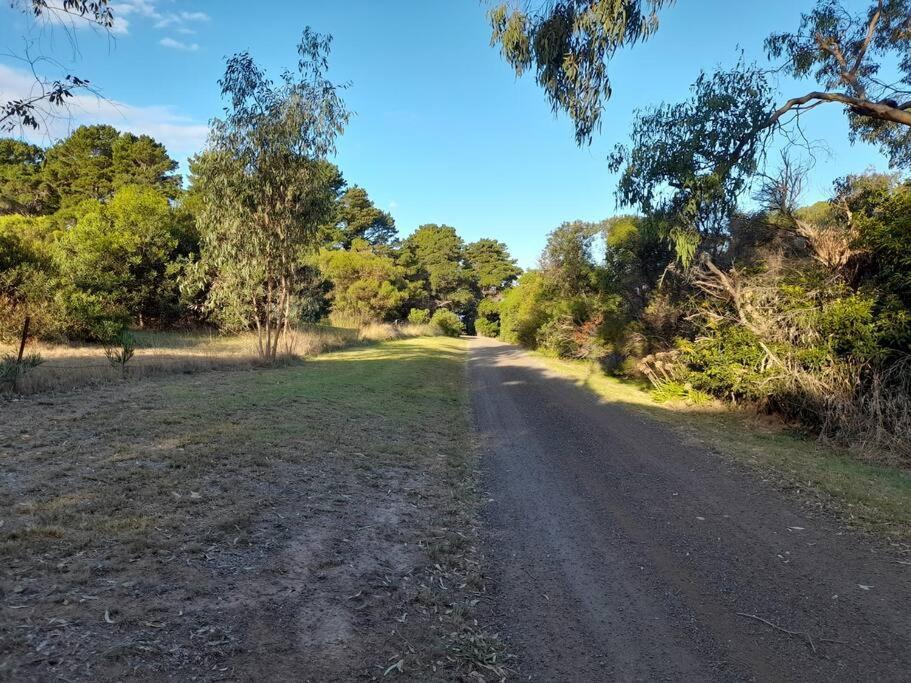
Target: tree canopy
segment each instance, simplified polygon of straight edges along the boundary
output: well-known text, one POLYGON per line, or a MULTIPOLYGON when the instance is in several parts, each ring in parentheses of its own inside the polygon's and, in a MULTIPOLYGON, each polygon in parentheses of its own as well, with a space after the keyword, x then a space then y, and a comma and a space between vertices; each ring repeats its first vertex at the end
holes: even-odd
POLYGON ((290 327, 292 304, 299 281, 299 253, 315 246, 320 228, 330 219, 342 180, 336 167, 324 160, 334 149, 336 137, 342 132, 349 116, 340 94, 343 87, 332 83, 326 76, 331 39, 307 29, 298 45, 299 64, 296 71, 286 70, 274 83, 246 52, 229 57, 220 86, 228 103, 225 118, 213 120, 207 151, 196 160, 193 171, 201 202, 199 220, 209 267, 216 275, 211 297, 230 301, 228 307, 243 321, 259 330, 259 353, 270 360, 276 358, 280 338, 290 327))
POLYGON ((50 147, 45 153, 42 176, 58 195, 63 207, 72 206, 86 199, 104 200, 110 197, 119 188, 137 184, 155 188, 168 198, 176 198, 181 185, 181 177, 175 173, 178 164, 170 157, 162 144, 145 135, 137 136, 131 133, 122 133, 108 125, 80 126, 67 138, 50 147))
POLYGON ((357 238, 372 244, 389 244, 395 240, 397 234, 394 217, 374 205, 365 189, 356 185, 347 189, 337 200, 332 223, 324 227, 324 235, 320 241, 347 250, 357 238))
POLYGON ((501 53, 519 76, 531 70, 550 101, 553 110, 566 112, 574 123, 577 143, 589 143, 600 123, 604 102, 611 97, 609 63, 618 50, 648 39, 658 29, 658 12, 674 0, 558 0, 551 2, 532 3, 531 8, 523 9, 505 2, 495 6, 488 12, 492 29, 491 45, 500 45, 501 53))

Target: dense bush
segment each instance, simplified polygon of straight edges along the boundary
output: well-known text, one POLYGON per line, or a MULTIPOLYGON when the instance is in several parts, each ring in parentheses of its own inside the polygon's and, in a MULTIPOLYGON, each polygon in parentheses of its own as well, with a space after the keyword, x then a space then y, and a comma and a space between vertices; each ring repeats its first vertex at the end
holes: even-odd
POLYGON ((431 315, 428 309, 412 308, 409 312, 407 318, 409 323, 417 325, 429 324, 431 320, 431 315))
POLYGON ((465 331, 465 327, 462 321, 457 314, 446 309, 438 309, 433 315, 431 319, 431 324, 443 334, 447 336, 458 337, 465 331))
POLYGON ((501 338, 563 358, 597 358, 611 372, 647 378, 652 382, 656 399, 700 403, 712 397, 780 414, 843 444, 859 444, 879 457, 903 452, 901 444, 911 440, 911 285, 911 186, 887 175, 851 177, 837 183, 833 200, 798 210, 774 207, 751 215, 737 214, 724 230, 728 236, 695 244, 690 267, 680 265, 659 221, 625 216, 596 225, 569 223, 552 232, 538 270, 525 273, 498 303, 501 338), (591 236, 602 230, 605 259, 596 257, 591 236))
POLYGON ((486 318, 480 318, 480 317, 475 320, 475 330, 477 334, 481 336, 494 338, 499 335, 499 321, 490 320, 486 318))

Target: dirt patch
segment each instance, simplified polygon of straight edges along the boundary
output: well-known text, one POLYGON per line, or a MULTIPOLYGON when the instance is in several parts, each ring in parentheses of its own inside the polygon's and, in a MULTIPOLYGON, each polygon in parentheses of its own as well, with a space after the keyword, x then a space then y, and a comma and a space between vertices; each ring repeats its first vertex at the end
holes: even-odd
POLYGON ((643 680, 760 681, 904 680, 911 667, 909 647, 911 574, 905 558, 846 530, 819 511, 809 511, 749 471, 719 455, 685 443, 680 434, 619 405, 605 403, 518 349, 480 338, 473 343, 470 373, 476 424, 483 438, 487 528, 493 598, 482 611, 492 623, 500 623, 518 657, 517 669, 530 680, 643 680))
POLYGON ((352 680, 397 676, 416 679, 502 676, 498 646, 474 621, 472 609, 484 595, 474 524, 474 463, 467 445, 462 346, 457 342, 414 339, 275 370, 163 379, 1 404, 0 455, 4 470, 0 497, 0 677, 12 680, 239 679, 352 680))

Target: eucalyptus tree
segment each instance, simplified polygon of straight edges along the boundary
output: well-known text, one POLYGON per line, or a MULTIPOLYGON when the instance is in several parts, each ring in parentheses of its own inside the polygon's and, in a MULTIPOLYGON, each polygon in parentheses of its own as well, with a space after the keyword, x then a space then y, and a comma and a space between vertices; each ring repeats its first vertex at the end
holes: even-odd
MULTIPOLYGON (((744 137, 755 137, 821 105, 832 103, 843 107, 850 121, 851 135, 880 145, 897 167, 911 163, 911 0, 868 0, 864 9, 856 12, 847 0, 817 0, 812 10, 803 14, 797 30, 774 33, 764 42, 769 59, 782 60, 776 67, 798 79, 813 78, 817 86, 770 107, 762 121, 744 132, 744 137)), ((520 6, 505 2, 496 5, 489 11, 493 42, 519 76, 532 69, 555 110, 567 113, 575 125, 576 141, 581 144, 590 142, 599 124, 604 104, 612 94, 608 70, 610 59, 621 49, 649 39, 658 28, 658 14, 675 0, 539 0, 520 6)), ((745 74, 757 76, 759 72, 741 64, 745 74)))
POLYGON ((280 338, 289 331, 294 294, 300 285, 301 254, 314 246, 320 229, 332 216, 335 199, 342 184, 338 169, 327 161, 350 116, 340 94, 345 86, 332 83, 327 76, 331 38, 305 29, 299 44, 297 69, 284 71, 274 83, 246 51, 228 59, 225 73, 219 84, 227 103, 224 117, 213 120, 207 149, 194 163, 194 181, 199 197, 203 263, 213 275, 210 292, 210 305, 230 309, 245 325, 257 329, 260 356, 273 361, 277 356, 280 338))
POLYGON ((733 69, 699 75, 689 99, 681 103, 667 104, 635 112, 630 145, 618 147, 612 157, 613 169, 622 172, 617 193, 620 202, 660 219, 682 262, 691 262, 700 243, 712 255, 725 244, 727 225, 757 172, 772 136, 780 132, 788 143, 806 145, 800 125, 801 116, 824 104, 842 106, 848 119, 850 140, 860 139, 879 145, 894 167, 911 167, 911 0, 875 0, 862 12, 851 12, 842 0, 819 0, 812 11, 803 14, 797 31, 772 34, 765 43, 769 58, 783 60, 779 68, 799 79, 810 78, 817 82, 812 90, 780 102, 768 70, 741 61, 733 69))
POLYGON ((604 103, 612 95, 608 67, 611 58, 621 49, 646 40, 658 29, 658 13, 663 7, 673 4, 673 0, 539 0, 522 7, 505 2, 496 5, 488 12, 492 30, 491 44, 500 46, 501 53, 519 76, 533 69, 538 84, 543 88, 555 112, 562 111, 568 114, 574 124, 576 141, 580 144, 590 142, 599 125, 604 103))

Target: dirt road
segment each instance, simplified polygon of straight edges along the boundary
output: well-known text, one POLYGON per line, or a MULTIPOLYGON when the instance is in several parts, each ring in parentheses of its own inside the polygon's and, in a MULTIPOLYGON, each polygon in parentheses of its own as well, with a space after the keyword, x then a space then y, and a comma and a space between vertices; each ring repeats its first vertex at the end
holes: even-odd
POLYGON ((512 643, 522 677, 537 680, 907 680, 911 673, 911 565, 827 520, 808 516, 796 503, 715 454, 684 446, 673 432, 620 407, 600 404, 597 398, 545 369, 526 353, 492 340, 473 340, 469 368, 475 422, 481 436, 493 594, 489 616, 512 643))

